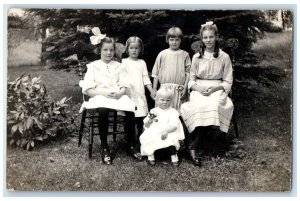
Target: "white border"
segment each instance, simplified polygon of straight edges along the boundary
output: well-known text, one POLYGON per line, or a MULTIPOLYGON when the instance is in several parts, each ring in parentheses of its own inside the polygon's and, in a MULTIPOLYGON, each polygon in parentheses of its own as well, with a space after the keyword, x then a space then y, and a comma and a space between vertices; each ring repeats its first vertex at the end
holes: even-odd
MULTIPOLYGON (((31 0, 25 2, 21 0, 4 0, 1 9, 1 17, 2 17, 7 16, 3 13, 6 12, 3 6, 16 7, 33 7, 37 6, 41 8, 46 7, 56 7, 73 8, 77 7, 94 8, 96 3, 98 7, 100 2, 104 8, 142 8, 142 3, 148 8, 183 8, 187 9, 191 8, 195 8, 195 4, 199 5, 200 9, 216 9, 214 8, 235 9, 239 8, 246 9, 254 9, 259 8, 265 4, 269 4, 267 8, 276 8, 289 4, 295 4, 296 11, 300 10, 297 0, 274 1, 258 0, 252 0, 251 2, 227 0, 226 2, 220 0, 216 1, 210 0, 206 2, 200 3, 196 0, 173 1, 163 0, 156 0, 139 2, 137 1, 127 0, 126 4, 121 0, 117 0, 113 1, 109 0, 105 3, 98 0, 88 0, 90 1, 74 0, 70 1, 64 0, 52 0, 51 5, 47 2, 43 3, 38 0, 31 0)), ((295 194, 289 195, 285 193, 266 193, 254 193, 255 197, 249 193, 203 193, 202 195, 181 193, 160 193, 156 194, 142 193, 122 193, 115 198, 109 194, 105 194, 101 196, 108 196, 107 200, 116 199, 121 199, 117 197, 124 196, 126 200, 148 200, 152 199, 144 196, 151 196, 160 197, 160 199, 164 199, 168 197, 173 200, 180 200, 185 199, 182 197, 188 197, 189 200, 200 200, 196 197, 206 197, 205 200, 215 200, 215 197, 223 197, 222 200, 251 200, 255 199, 262 200, 268 199, 277 200, 282 200, 282 196, 289 200, 296 200, 298 196, 296 190, 295 194), (141 198, 135 196, 143 196, 141 198), (294 196, 292 197, 284 197, 286 196, 294 196)), ((297 119, 297 115, 299 111, 296 102, 299 89, 297 79, 298 75, 297 66, 297 58, 300 58, 298 50, 299 44, 298 39, 297 23, 299 15, 297 14, 295 22, 295 32, 297 35, 294 39, 294 48, 295 52, 294 61, 294 79, 293 115, 293 120, 297 119)), ((0 76, 6 78, 6 60, 3 54, 6 49, 6 40, 4 37, 5 23, 1 23, 4 25, 0 31, 2 35, 0 46, 1 46, 1 54, 3 69, 0 76)), ((15 199, 36 200, 41 198, 36 197, 35 193, 26 193, 21 197, 5 197, 6 200, 15 199), (35 197, 29 197, 33 195, 35 197)), ((3 181, 6 179, 3 176, 5 164, 5 150, 0 149, 1 163, 0 173, 3 181)), ((77 196, 70 199, 74 200, 81 200, 86 196, 91 196, 84 193, 70 193, 68 196, 77 196)), ((4 96, 4 92, 6 84, 6 80, 4 78, 2 81, 1 99, 5 101, 4 96)), ((48 193, 39 195, 41 196, 52 196, 47 198, 43 197, 43 199, 53 199, 53 193, 48 193)), ((1 119, 1 130, 5 132, 4 124, 4 118, 2 114, 1 119)), ((2 113, 6 114, 4 104, 0 104, 2 113)), ((3 185, 6 184, 0 181, 1 194, 3 197, 3 185)), ((293 144, 295 149, 299 143, 300 136, 293 144)), ((299 168, 299 161, 296 160, 294 152, 293 156, 293 160, 299 168)), ((60 196, 67 196, 60 193, 58 193, 54 196, 58 196, 63 200, 67 199, 60 196)), ((294 125, 293 133, 296 137, 296 126, 297 122, 295 121, 294 125)), ((297 175, 293 175, 293 179, 299 180, 299 174, 297 175)), ((103 200, 105 197, 94 198, 88 197, 91 199, 103 200)), ((2 145, 5 145, 3 134, 1 139, 2 145)), ((295 173, 295 169, 293 169, 293 174, 295 173)), ((5 22, 2 18, 1 22, 5 22)), ((294 191, 296 186, 293 186, 294 191)))

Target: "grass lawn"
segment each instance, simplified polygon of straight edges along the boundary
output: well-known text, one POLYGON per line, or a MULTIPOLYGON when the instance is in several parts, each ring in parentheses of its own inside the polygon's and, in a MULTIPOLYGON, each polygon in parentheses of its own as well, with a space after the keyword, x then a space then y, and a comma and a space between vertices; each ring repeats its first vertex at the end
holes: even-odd
MULTIPOLYGON (((263 65, 273 64, 283 69, 286 75, 281 81, 268 88, 260 86, 255 94, 244 94, 241 100, 235 104, 240 135, 240 140, 244 144, 242 147, 246 154, 243 158, 219 156, 207 156, 203 162, 203 167, 195 167, 185 157, 181 158, 180 167, 174 168, 171 164, 169 159, 158 161, 156 167, 149 166, 145 160, 141 162, 135 161, 125 153, 123 140, 119 139, 116 143, 111 141, 114 158, 112 167, 103 164, 100 158, 100 140, 96 136, 94 146, 93 159, 88 158, 88 145, 86 139, 79 148, 76 132, 66 138, 35 147, 32 151, 27 151, 17 148, 7 148, 6 177, 6 187, 11 191, 151 191, 218 192, 237 191, 258 192, 291 191, 291 162, 292 158, 291 147, 291 72, 290 63, 291 59, 286 56, 277 56, 279 52, 287 56, 291 50, 291 40, 291 32, 268 34, 266 38, 258 42, 254 47, 256 53, 264 53, 263 65)), ((75 114, 81 105, 77 102, 81 99, 77 76, 71 73, 53 71, 36 67, 15 67, 8 69, 8 74, 12 80, 22 73, 29 73, 33 75, 40 75, 48 87, 50 94, 57 99, 67 96, 73 96, 73 101, 71 105, 75 114)), ((79 125, 80 117, 77 115, 75 123, 79 125)))

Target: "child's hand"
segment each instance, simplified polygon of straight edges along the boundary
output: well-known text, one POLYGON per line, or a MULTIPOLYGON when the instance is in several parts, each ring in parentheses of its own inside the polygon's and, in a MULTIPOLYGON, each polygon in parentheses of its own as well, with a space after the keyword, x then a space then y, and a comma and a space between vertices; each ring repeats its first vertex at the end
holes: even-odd
POLYGON ((202 94, 203 96, 205 91, 206 91, 206 87, 197 85, 196 86, 195 90, 202 94))
POLYGON ((122 94, 120 93, 115 92, 111 92, 110 94, 109 92, 109 97, 117 100, 121 98, 122 94))
POLYGON ((215 92, 215 88, 214 87, 210 87, 206 89, 203 93, 204 96, 208 96, 214 92, 215 92))
POLYGON ((155 114, 150 112, 149 114, 149 118, 152 120, 153 119, 158 115, 155 114))
POLYGON ((154 89, 152 90, 150 95, 153 100, 155 100, 156 95, 157 91, 158 90, 154 89))
POLYGON ((162 133, 161 139, 164 140, 168 137, 168 133, 164 133, 163 135, 162 133))
POLYGON ((111 98, 111 92, 101 91, 100 90, 99 94, 104 96, 108 98, 111 98))

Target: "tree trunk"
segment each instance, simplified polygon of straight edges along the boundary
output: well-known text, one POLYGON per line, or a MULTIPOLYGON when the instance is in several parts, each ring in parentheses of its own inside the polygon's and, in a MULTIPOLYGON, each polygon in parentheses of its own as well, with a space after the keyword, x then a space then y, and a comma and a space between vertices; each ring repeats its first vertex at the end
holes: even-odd
POLYGON ((46 50, 45 39, 46 41, 46 28, 42 23, 42 29, 41 36, 42 40, 41 53, 41 65, 43 68, 46 64, 46 61, 43 55, 45 54, 46 50))
POLYGON ((282 29, 285 30, 285 25, 284 12, 285 11, 281 10, 281 15, 282 25, 282 29))

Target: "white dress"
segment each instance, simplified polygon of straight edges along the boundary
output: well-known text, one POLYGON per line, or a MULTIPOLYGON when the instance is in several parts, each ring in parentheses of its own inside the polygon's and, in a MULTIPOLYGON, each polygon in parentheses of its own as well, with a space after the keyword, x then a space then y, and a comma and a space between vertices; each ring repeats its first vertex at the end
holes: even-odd
POLYGON ((199 58, 199 53, 195 54, 192 60, 192 65, 190 75, 189 88, 196 83, 196 84, 207 87, 219 85, 223 86, 224 90, 219 90, 206 97, 197 91, 192 91, 190 94, 190 101, 181 105, 181 115, 190 133, 198 126, 207 126, 211 125, 218 126, 222 132, 228 132, 229 127, 233 111, 233 104, 228 95, 231 89, 233 79, 232 70, 232 65, 228 54, 220 50, 218 58, 214 58, 212 53, 205 52, 203 58, 199 58))
POLYGON ((131 58, 127 58, 122 60, 122 66, 126 69, 127 73, 127 78, 129 86, 126 93, 130 98, 136 105, 137 108, 135 112, 135 117, 142 117, 146 116, 148 112, 148 108, 147 101, 145 94, 145 85, 150 85, 151 83, 148 73, 147 68, 145 61, 141 59, 135 60, 129 59, 131 58))
MULTIPOLYGON (((79 85, 82 87, 82 91, 85 95, 88 89, 93 88, 98 88, 102 91, 113 92, 119 92, 122 87, 129 87, 129 86, 126 80, 126 72, 119 62, 113 61, 107 64, 100 60, 87 64, 87 71, 85 75, 84 80, 80 81, 79 85)), ((127 95, 123 95, 120 99, 116 100, 117 99, 108 98, 102 95, 96 95, 83 103, 80 109, 80 113, 85 109, 99 108, 99 107, 125 111, 130 111, 135 112, 135 104, 127 95)))
MULTIPOLYGON (((151 109, 150 113, 157 115, 157 122, 152 123, 149 128, 145 127, 145 131, 141 134, 140 138, 141 148, 141 155, 153 155, 154 151, 159 149, 164 148, 171 146, 175 146, 178 151, 180 147, 179 140, 183 140, 185 138, 183 128, 181 123, 179 119, 179 113, 173 108, 169 108, 164 110, 158 107, 151 109), (162 131, 171 126, 175 126, 176 130, 168 134, 167 138, 164 140, 161 139, 162 131)), ((148 115, 144 120, 144 122, 147 121, 148 115)))

